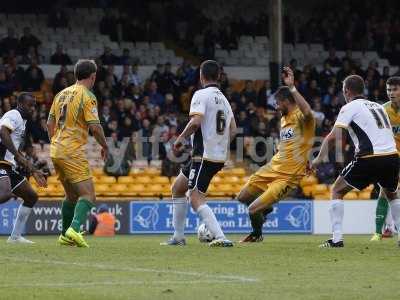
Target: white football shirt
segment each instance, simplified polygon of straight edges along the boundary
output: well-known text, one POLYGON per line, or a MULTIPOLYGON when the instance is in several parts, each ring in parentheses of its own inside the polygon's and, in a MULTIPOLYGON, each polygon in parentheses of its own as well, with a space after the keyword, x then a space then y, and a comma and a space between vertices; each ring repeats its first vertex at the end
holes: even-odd
MULTIPOLYGON (((5 113, 0 120, 0 128, 4 126, 10 129, 12 142, 13 142, 16 149, 18 150, 23 141, 25 135, 26 121, 22 117, 19 111, 14 109, 5 113)), ((14 159, 14 155, 10 152, 7 149, 1 142, 1 137, 0 140, 0 161, 4 161, 9 163, 14 166, 17 166, 14 159)))
POLYGON ((226 98, 216 85, 209 85, 203 89, 196 91, 192 98, 189 116, 197 114, 203 115, 203 119, 201 124, 201 128, 192 135, 193 157, 199 156, 212 161, 223 162, 227 161, 229 143, 230 141, 230 123, 233 117, 233 113, 230 104, 226 98))
POLYGON ((335 126, 342 127, 347 129, 352 139, 355 146, 355 155, 358 157, 369 155, 377 155, 397 153, 395 141, 393 135, 389 118, 383 106, 377 103, 364 99, 355 99, 342 107, 336 121, 335 126))

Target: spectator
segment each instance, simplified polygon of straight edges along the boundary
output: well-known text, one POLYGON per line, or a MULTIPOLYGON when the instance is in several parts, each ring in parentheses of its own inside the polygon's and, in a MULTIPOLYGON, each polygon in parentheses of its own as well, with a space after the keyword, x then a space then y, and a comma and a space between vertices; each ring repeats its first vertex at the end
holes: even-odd
POLYGON ((24 33, 20 40, 20 50, 23 55, 27 54, 30 47, 33 47, 36 53, 37 53, 37 48, 41 45, 41 41, 34 35, 32 34, 30 29, 29 27, 25 27, 23 31, 24 31, 24 33))
POLYGON ((0 52, 2 57, 7 56, 8 56, 10 51, 12 51, 16 54, 20 49, 19 40, 16 38, 14 28, 10 27, 9 27, 7 31, 7 36, 0 41, 0 52))
POLYGON ((36 60, 39 65, 43 60, 44 59, 40 56, 39 56, 37 52, 33 46, 30 46, 27 52, 23 55, 21 60, 20 63, 28 65, 31 64, 32 60, 36 60))
POLYGON ((111 237, 115 236, 116 221, 115 217, 109 210, 108 206, 105 204, 101 204, 98 209, 96 214, 90 216, 89 233, 99 237, 111 237))
POLYGON ((56 51, 51 57, 50 63, 54 65, 71 65, 72 63, 72 62, 69 56, 67 56, 69 55, 64 53, 63 48, 61 44, 57 44, 56 51))
POLYGON ((122 138, 130 138, 133 132, 138 130, 138 128, 134 128, 132 122, 131 118, 128 116, 126 116, 123 121, 123 122, 122 126, 120 126, 118 138, 120 140, 124 139, 122 138))
POLYGON ((122 65, 129 65, 133 63, 133 59, 130 55, 130 50, 128 48, 124 48, 123 51, 122 55, 119 60, 119 64, 122 65))
POLYGON ((248 103, 249 102, 256 102, 257 100, 257 95, 255 90, 253 86, 253 82, 251 80, 247 80, 245 83, 245 88, 242 90, 241 95, 245 97, 248 103))
POLYGON ((337 68, 335 67, 340 67, 342 64, 341 60, 336 56, 336 52, 335 48, 330 48, 329 51, 329 55, 327 59, 325 60, 324 64, 330 64, 328 65, 337 68))
POLYGON ((176 81, 175 76, 172 72, 171 69, 171 63, 167 62, 165 65, 165 68, 159 79, 158 88, 160 93, 164 95, 167 93, 173 93, 176 85, 176 81))
POLYGON ((142 80, 139 74, 139 69, 137 64, 133 65, 132 66, 132 82, 130 82, 136 86, 138 86, 142 84, 142 80))
POLYGON ((40 69, 37 65, 37 61, 33 59, 30 66, 25 70, 25 75, 24 90, 31 91, 38 91, 40 90, 45 78, 42 69, 40 69))
POLYGON ((113 54, 111 49, 110 47, 106 47, 104 48, 104 52, 100 57, 101 62, 102 60, 102 64, 107 65, 113 65, 118 64, 118 57, 113 54))
POLYGON ((162 75, 164 72, 164 65, 162 64, 157 64, 156 70, 153 71, 150 78, 151 81, 155 81, 159 86, 161 79, 162 75))
POLYGON ((270 86, 270 82, 269 80, 265 80, 262 87, 261 88, 258 93, 257 102, 257 106, 260 106, 266 108, 270 110, 275 110, 275 100, 270 86))
POLYGON ((5 70, 0 70, 0 99, 11 95, 13 93, 14 89, 14 87, 12 83, 7 79, 5 70))
POLYGON ((161 107, 163 107, 165 100, 163 95, 158 92, 158 87, 156 82, 151 80, 148 91, 146 94, 149 98, 149 102, 153 105, 157 105, 161 107))
POLYGON ((61 64, 60 69, 58 73, 57 72, 53 80, 53 84, 52 89, 54 95, 55 95, 60 91, 62 90, 62 86, 65 84, 62 85, 61 83, 61 79, 64 78, 67 85, 68 85, 67 79, 66 78, 68 70, 67 66, 61 64))

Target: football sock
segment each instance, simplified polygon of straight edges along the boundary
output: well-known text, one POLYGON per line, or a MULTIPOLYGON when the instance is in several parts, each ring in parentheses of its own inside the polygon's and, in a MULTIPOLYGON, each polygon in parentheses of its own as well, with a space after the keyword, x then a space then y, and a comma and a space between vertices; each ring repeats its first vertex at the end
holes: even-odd
POLYGON ((376 233, 381 234, 382 234, 382 229, 384 224, 388 209, 388 202, 386 198, 384 197, 379 197, 377 201, 376 214, 375 220, 376 224, 376 233))
POLYGON ((184 233, 186 218, 187 213, 188 203, 185 197, 181 197, 179 198, 173 198, 173 219, 174 233, 173 238, 178 241, 183 239, 184 237, 184 233))
POLYGON ((250 219, 252 228, 253 229, 252 234, 255 236, 261 236, 262 234, 262 227, 265 220, 265 218, 263 214, 263 212, 257 212, 253 214, 249 214, 250 219))
POLYGON ((72 220, 70 228, 71 227, 77 232, 81 231, 80 230, 80 226, 86 221, 87 215, 90 210, 94 205, 88 200, 84 198, 80 197, 75 207, 73 220, 72 220))
POLYGON ((197 212, 202 220, 206 226, 216 239, 225 239, 225 237, 219 224, 214 214, 211 209, 207 204, 202 204, 204 205, 199 206, 197 210, 197 212))
POLYGON ((341 241, 343 238, 342 228, 344 213, 344 205, 343 200, 339 199, 334 199, 336 200, 331 200, 330 205, 331 205, 329 210, 330 214, 333 236, 333 242, 335 243, 341 241))
POLYGON ((394 224, 399 232, 400 224, 400 199, 396 199, 391 201, 390 200, 389 204, 391 211, 394 224))
POLYGON ((22 203, 19 207, 13 229, 11 235, 12 238, 16 238, 21 236, 25 226, 27 220, 33 208, 25 206, 22 203))
POLYGON ((74 216, 74 212, 76 204, 76 203, 64 199, 62 203, 61 211, 62 215, 62 235, 65 235, 66 230, 70 227, 72 221, 74 216))
POLYGON ((393 220, 391 211, 389 206, 388 205, 388 210, 386 215, 385 224, 384 228, 387 229, 391 230, 392 231, 396 231, 393 220))

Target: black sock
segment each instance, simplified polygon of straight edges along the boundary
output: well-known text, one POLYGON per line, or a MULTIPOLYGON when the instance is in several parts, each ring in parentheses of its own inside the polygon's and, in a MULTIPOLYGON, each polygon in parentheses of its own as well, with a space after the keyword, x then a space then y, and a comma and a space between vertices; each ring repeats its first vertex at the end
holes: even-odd
POLYGON ((264 223, 264 217, 262 213, 260 212, 256 212, 258 213, 251 214, 249 215, 250 217, 252 228, 253 228, 252 235, 257 236, 257 237, 262 235, 262 227, 264 223))

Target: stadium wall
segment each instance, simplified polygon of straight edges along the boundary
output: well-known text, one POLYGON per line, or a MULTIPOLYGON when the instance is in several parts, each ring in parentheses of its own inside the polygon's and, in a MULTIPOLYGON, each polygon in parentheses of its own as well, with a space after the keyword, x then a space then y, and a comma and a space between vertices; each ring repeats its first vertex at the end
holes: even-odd
MULTIPOLYGON (((143 199, 131 199, 134 201, 121 201, 111 199, 107 201, 98 201, 98 205, 105 203, 116 217, 117 223, 116 231, 120 234, 172 234, 172 203, 167 201, 161 201, 154 199, 146 201, 140 201, 143 199)), ((327 234, 331 232, 329 213, 329 201, 316 201, 296 199, 284 201, 276 205, 264 226, 264 232, 269 233, 327 234)), ((226 233, 246 233, 250 231, 250 224, 247 213, 247 208, 238 202, 211 198, 209 204, 226 233)), ((35 235, 50 234, 58 234, 61 230, 61 210, 59 201, 39 201, 35 207, 27 223, 26 233, 35 235)), ((357 201, 345 201, 344 234, 368 234, 374 232, 375 201, 355 200, 357 201)), ((0 234, 9 234, 20 202, 12 200, 0 206, 0 234)), ((185 229, 189 233, 195 233, 200 221, 194 211, 190 209, 185 229)), ((88 227, 88 220, 85 230, 88 227)))

